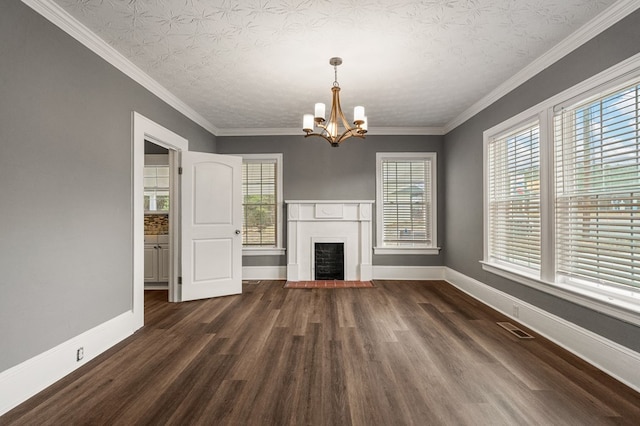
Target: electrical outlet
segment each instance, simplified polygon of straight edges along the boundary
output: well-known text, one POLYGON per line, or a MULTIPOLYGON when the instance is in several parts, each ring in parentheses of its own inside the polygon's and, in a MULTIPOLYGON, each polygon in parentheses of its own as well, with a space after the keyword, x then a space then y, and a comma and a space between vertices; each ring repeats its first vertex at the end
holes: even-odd
POLYGON ((514 318, 519 318, 519 306, 515 304, 513 306, 513 314, 514 318))
POLYGON ((83 359, 84 355, 84 351, 83 347, 81 347, 77 349, 77 361, 81 361, 83 359))

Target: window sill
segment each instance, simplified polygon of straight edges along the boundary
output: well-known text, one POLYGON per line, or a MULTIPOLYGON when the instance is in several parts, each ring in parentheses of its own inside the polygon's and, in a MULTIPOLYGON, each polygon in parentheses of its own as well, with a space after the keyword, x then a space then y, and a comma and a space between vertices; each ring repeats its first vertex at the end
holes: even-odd
POLYGON ((626 289, 610 286, 592 284, 564 283, 555 283, 547 282, 518 270, 499 264, 481 261, 483 270, 500 276, 535 289, 610 316, 635 325, 640 326, 640 290, 626 289))
POLYGON ((284 255, 286 249, 282 248, 268 247, 270 248, 244 248, 243 246, 242 253, 243 256, 277 256, 284 255))
POLYGON ((381 255, 438 255, 440 251, 440 247, 408 247, 373 247, 374 254, 381 255))

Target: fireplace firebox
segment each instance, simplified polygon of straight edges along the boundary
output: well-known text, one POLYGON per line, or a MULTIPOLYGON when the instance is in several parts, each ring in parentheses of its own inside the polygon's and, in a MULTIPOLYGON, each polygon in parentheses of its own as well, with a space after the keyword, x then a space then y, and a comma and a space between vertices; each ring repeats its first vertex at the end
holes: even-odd
POLYGON ((316 241, 314 249, 314 258, 315 280, 344 280, 344 243, 317 243, 316 241))

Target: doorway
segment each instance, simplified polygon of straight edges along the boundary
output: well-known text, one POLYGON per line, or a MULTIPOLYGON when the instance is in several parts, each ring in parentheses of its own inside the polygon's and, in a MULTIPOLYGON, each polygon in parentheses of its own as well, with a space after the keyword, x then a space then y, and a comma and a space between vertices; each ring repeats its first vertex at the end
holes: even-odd
POLYGON ((170 206, 175 201, 171 196, 171 169, 169 165, 169 150, 145 139, 144 192, 144 290, 168 290, 168 284, 170 275, 171 263, 170 234, 175 231, 170 225, 170 206))
MULTIPOLYGON (((132 233, 133 251, 133 281, 132 310, 135 318, 136 328, 142 327, 144 323, 144 184, 145 145, 146 141, 167 150, 170 171, 170 200, 177 200, 177 191, 179 186, 177 169, 180 159, 181 152, 188 151, 188 141, 180 136, 137 113, 132 112, 133 134, 132 195, 133 215, 132 219, 133 227, 132 233)), ((179 301, 178 277, 179 273, 179 254, 180 250, 179 237, 179 210, 175 201, 169 204, 169 256, 168 298, 171 303, 179 301)))
POLYGON ((142 327, 144 323, 144 155, 145 140, 168 149, 170 173, 170 199, 175 201, 169 204, 170 251, 169 280, 169 302, 176 302, 237 294, 242 293, 242 235, 242 188, 241 183, 242 157, 188 151, 188 141, 176 134, 133 111, 133 165, 132 169, 133 241, 133 311, 136 327, 142 327))

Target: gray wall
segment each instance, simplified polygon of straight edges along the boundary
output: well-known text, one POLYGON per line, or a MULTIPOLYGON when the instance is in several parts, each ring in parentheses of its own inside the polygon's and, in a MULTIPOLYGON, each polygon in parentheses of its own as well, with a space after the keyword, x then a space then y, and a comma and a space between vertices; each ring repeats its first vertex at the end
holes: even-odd
POLYGON ((548 68, 446 135, 444 144, 446 180, 445 193, 446 199, 445 250, 445 265, 453 269, 521 299, 635 350, 640 352, 640 329, 628 324, 483 271, 479 262, 483 258, 482 185, 483 168, 482 163, 483 131, 635 54, 640 52, 640 10, 619 23, 548 68))
MULTIPOLYGON (((444 207, 444 167, 442 141, 443 136, 367 136, 365 140, 357 139, 349 139, 336 148, 331 147, 327 142, 319 138, 305 138, 301 136, 223 137, 217 137, 217 152, 223 154, 264 153, 283 153, 283 188, 284 200, 376 200, 376 152, 436 152, 438 157, 438 238, 442 242, 445 222, 444 207)), ((443 265, 443 253, 434 256, 378 255, 373 256, 373 265, 403 265, 420 266, 443 265)), ((245 256, 242 263, 246 266, 286 265, 286 256, 245 256)), ((286 222, 283 217, 282 225, 286 231, 286 222)), ((286 247, 286 232, 284 242, 286 247)))
POLYGON ((0 1, 0 328, 0 372, 13 366, 131 309, 132 291, 131 114, 134 110, 188 139, 193 150, 215 152, 215 141, 212 135, 145 90, 19 1, 0 1))

